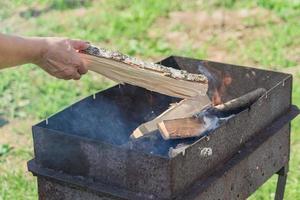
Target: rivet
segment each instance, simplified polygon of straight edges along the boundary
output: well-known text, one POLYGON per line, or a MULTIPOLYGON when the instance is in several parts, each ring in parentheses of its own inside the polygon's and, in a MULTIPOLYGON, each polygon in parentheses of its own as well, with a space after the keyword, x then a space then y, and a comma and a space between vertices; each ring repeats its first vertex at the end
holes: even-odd
POLYGON ((209 138, 211 137, 207 136, 205 137, 206 141, 209 141, 211 139, 209 138))

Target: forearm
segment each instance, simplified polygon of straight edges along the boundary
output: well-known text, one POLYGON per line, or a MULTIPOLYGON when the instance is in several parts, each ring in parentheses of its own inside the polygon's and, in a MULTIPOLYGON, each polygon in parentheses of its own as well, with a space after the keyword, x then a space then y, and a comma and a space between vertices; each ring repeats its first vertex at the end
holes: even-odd
POLYGON ((79 55, 78 51, 86 49, 89 45, 87 42, 79 40, 73 40, 64 38, 50 37, 27 37, 13 36, 5 35, 0 33, 0 69, 20 65, 27 63, 33 63, 39 66, 47 72, 52 75, 58 78, 69 80, 70 79, 78 80, 83 74, 87 73, 87 69, 83 61, 79 55))
POLYGON ((0 69, 4 68, 9 67, 20 65, 27 63, 34 63, 41 55, 43 50, 43 46, 44 40, 41 38, 22 37, 5 35, 0 33, 0 69))

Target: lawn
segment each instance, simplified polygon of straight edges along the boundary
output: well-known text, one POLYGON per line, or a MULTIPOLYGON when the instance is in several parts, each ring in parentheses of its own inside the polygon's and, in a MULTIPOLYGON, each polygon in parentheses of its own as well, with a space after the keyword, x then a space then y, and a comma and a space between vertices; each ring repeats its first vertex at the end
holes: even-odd
MULTIPOLYGON (((127 1, 109 0, 94 1, 82 0, 0 0, 0 32, 5 33, 32 36, 59 36, 83 39, 104 47, 113 49, 148 60, 157 61, 169 55, 178 55, 269 69, 292 73, 294 76, 293 103, 300 106, 300 0, 264 0, 242 1, 229 0, 219 1, 192 0, 183 2, 179 0, 162 1, 158 0, 131 0, 127 1)), ((33 124, 62 109, 66 106, 86 96, 108 87, 116 83, 90 72, 79 81, 62 81, 51 77, 34 65, 26 65, 15 68, 7 69, 0 72, 0 200, 23 199, 37 199, 37 195, 35 179, 26 169, 26 161, 33 157, 33 149, 30 128, 33 124)), ((287 185, 285 199, 300 199, 300 116, 292 124, 292 147, 290 169, 287 185)), ((276 184, 275 175, 257 191, 250 199, 273 200, 276 184)))

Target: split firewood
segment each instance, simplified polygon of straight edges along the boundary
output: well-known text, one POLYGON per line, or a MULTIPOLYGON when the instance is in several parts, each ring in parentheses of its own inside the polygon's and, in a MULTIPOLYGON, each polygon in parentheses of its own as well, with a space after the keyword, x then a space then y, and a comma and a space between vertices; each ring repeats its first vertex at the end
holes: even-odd
POLYGON ((211 103, 208 97, 207 96, 200 99, 185 99, 177 103, 172 104, 169 109, 168 109, 161 114, 159 116, 152 120, 140 125, 140 126, 135 129, 130 137, 133 139, 136 139, 152 132, 158 130, 158 123, 162 122, 164 120, 169 120, 179 118, 190 117, 199 112, 205 107, 209 105, 211 103))
POLYGON ((180 70, 154 63, 141 61, 135 58, 116 52, 107 50, 102 48, 98 48, 94 46, 91 46, 85 50, 80 51, 80 55, 89 69, 105 76, 117 82, 130 84, 145 88, 149 90, 176 97, 183 98, 201 98, 206 96, 208 85, 208 80, 203 74, 192 74, 184 70, 180 70))
POLYGON ((267 92, 264 88, 259 88, 235 99, 229 101, 223 104, 208 108, 196 114, 191 117, 174 119, 168 120, 163 120, 162 122, 158 123, 158 127, 160 132, 162 136, 165 140, 172 139, 195 137, 199 136, 205 132, 216 127, 219 120, 218 115, 223 115, 227 113, 227 116, 237 113, 249 107, 261 96, 267 92))

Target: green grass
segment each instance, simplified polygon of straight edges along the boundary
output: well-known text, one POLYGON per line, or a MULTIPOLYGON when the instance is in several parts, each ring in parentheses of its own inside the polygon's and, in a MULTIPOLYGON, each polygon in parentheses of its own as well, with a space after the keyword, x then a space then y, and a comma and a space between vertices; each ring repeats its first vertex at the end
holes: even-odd
POLYGON ((37 199, 37 187, 33 179, 29 180, 28 178, 24 177, 24 170, 20 170, 16 171, 9 171, 5 173, 6 174, 0 176, 0 200, 20 200, 18 199, 26 200, 37 199))
POLYGON ((1 144, 0 147, 0 156, 2 157, 8 154, 11 150, 12 148, 8 145, 10 144, 1 144))
POLYGON ((113 83, 102 78, 96 80, 90 75, 83 78, 81 82, 71 81, 67 82, 53 78, 49 76, 46 76, 45 72, 31 65, 26 65, 19 70, 7 69, 9 70, 0 73, 1 86, 0 84, 0 102, 1 100, 0 109, 0 114, 4 115, 10 118, 20 117, 22 118, 32 116, 40 118, 44 118, 59 110, 70 103, 99 90, 106 88, 113 83))
MULTIPOLYGON (((131 0, 127 1, 111 0, 94 1, 30 0, 1 0, 0 5, 0 31, 6 33, 13 33, 31 36, 59 36, 84 39, 105 47, 117 49, 128 54, 156 60, 174 54, 204 59, 209 58, 212 53, 208 50, 212 47, 223 49, 232 59, 235 64, 255 65, 278 70, 284 70, 299 66, 300 32, 300 0, 265 0, 243 1, 232 0, 218 1, 187 1, 131 0), (217 9, 224 9, 230 11, 237 11, 245 8, 250 9, 260 8, 277 17, 279 21, 269 21, 262 24, 260 19, 250 17, 239 23, 250 25, 255 30, 260 27, 261 34, 246 38, 234 38, 223 41, 221 34, 213 36, 208 40, 201 42, 200 46, 194 47, 194 43, 200 42, 191 37, 179 48, 172 43, 165 37, 164 32, 169 30, 162 26, 155 36, 151 36, 149 31, 159 18, 166 17, 173 11, 213 11, 217 9), (34 18, 32 9, 44 11, 34 18), (26 13, 20 18, 20 12, 26 13)), ((105 89, 114 83, 97 75, 89 74, 78 81, 65 81, 52 78, 39 68, 32 65, 25 65, 20 67, 0 71, 0 116, 12 120, 23 120, 28 118, 42 119, 60 110, 74 102, 97 91, 105 89)), ((1 140, 2 128, 0 130, 0 199, 36 199, 36 184, 33 178, 25 173, 26 169, 20 166, 32 157, 32 147, 8 144, 2 145, 1 140), (14 169, 10 169, 11 164, 16 162, 14 169)), ((285 199, 297 200, 300 196, 300 119, 299 117, 292 123, 292 147, 290 167, 290 175, 288 179, 285 199)), ((269 200, 274 197, 276 182, 275 176, 265 184, 249 199, 269 200)), ((294 77, 293 100, 294 104, 300 105, 300 74, 294 77)), ((170 30, 185 33, 185 25, 178 24, 170 30)), ((19 134, 15 130, 9 134, 19 134)))

